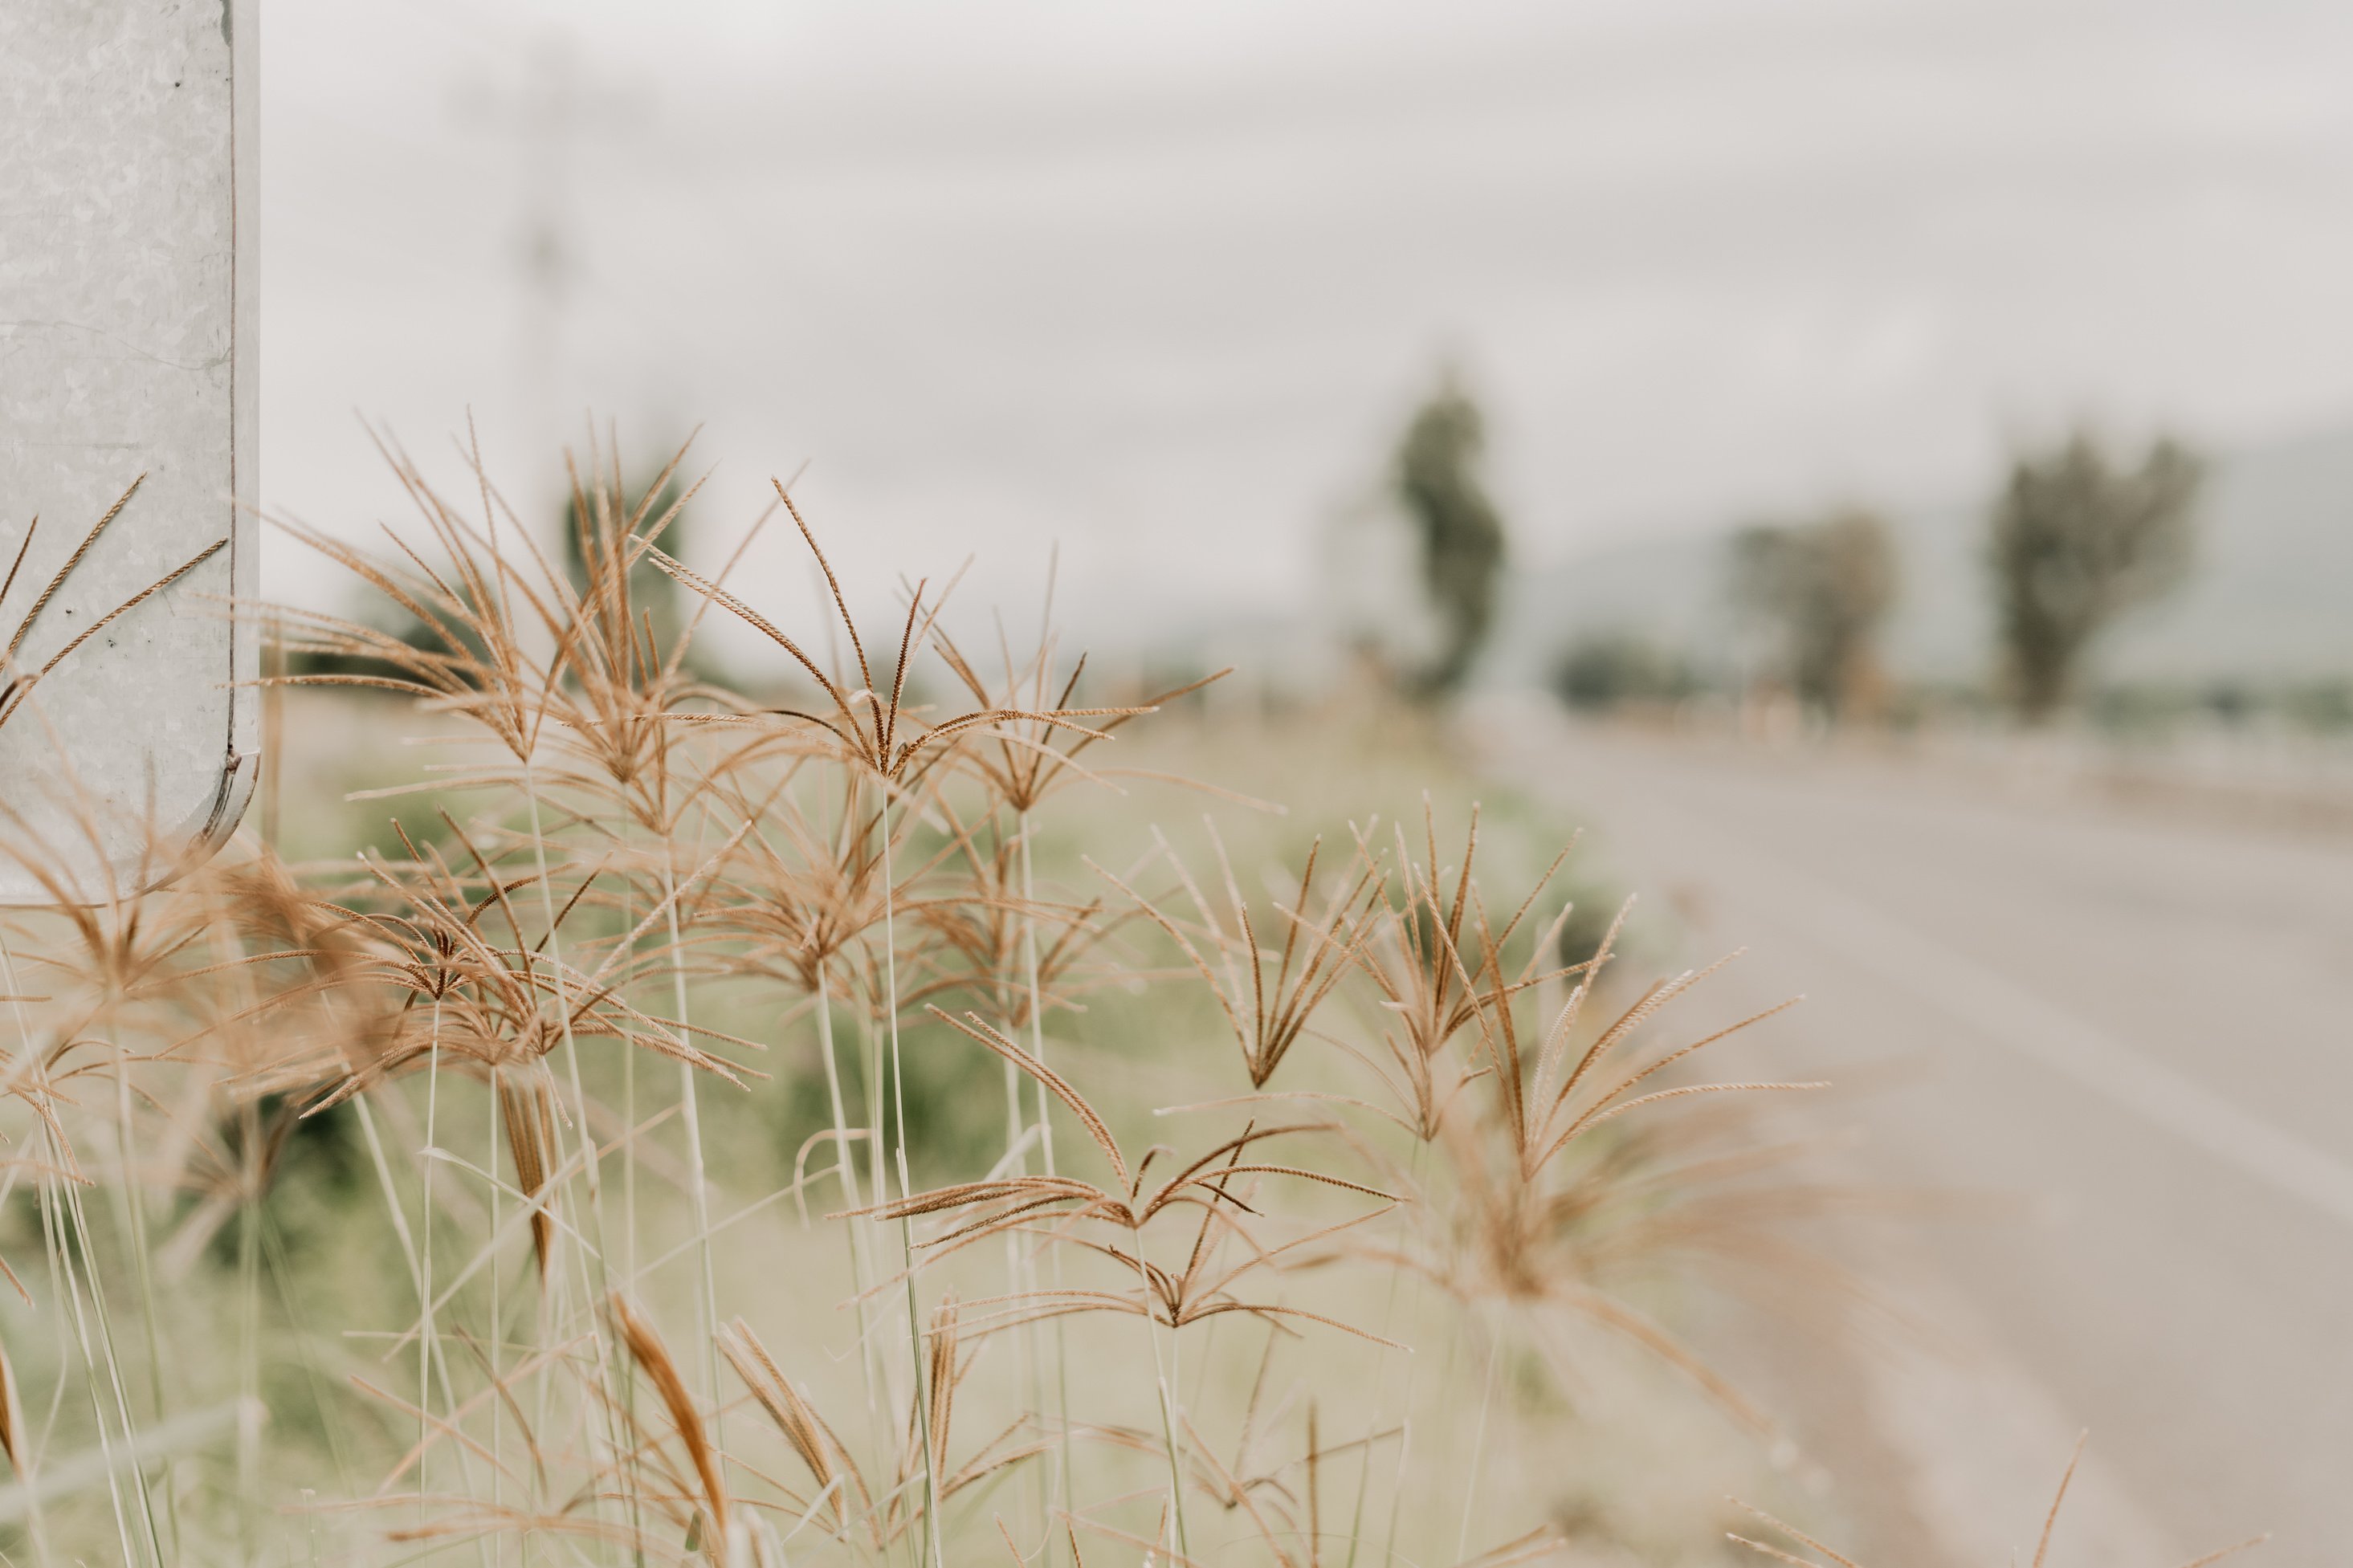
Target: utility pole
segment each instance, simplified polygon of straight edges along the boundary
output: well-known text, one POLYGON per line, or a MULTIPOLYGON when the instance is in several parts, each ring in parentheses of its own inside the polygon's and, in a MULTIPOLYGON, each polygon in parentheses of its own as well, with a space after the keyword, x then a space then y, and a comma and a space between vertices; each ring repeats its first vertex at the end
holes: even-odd
POLYGON ((512 348, 519 435, 533 479, 515 497, 527 519, 554 515, 562 510, 557 451, 580 434, 574 424, 586 411, 566 404, 575 362, 574 323, 582 292, 593 280, 594 264, 582 221, 578 171, 585 147, 643 109, 640 99, 588 82, 572 34, 559 26, 503 43, 522 63, 518 85, 472 99, 466 115, 474 124, 512 140, 517 184, 510 243, 514 296, 512 348))
POLYGON ((568 416, 558 407, 564 379, 566 319, 583 260, 575 232, 571 185, 573 143, 580 129, 577 59, 570 39, 559 32, 543 36, 531 49, 528 75, 517 118, 522 144, 522 188, 516 241, 519 292, 517 356, 532 463, 546 464, 563 441, 568 416))

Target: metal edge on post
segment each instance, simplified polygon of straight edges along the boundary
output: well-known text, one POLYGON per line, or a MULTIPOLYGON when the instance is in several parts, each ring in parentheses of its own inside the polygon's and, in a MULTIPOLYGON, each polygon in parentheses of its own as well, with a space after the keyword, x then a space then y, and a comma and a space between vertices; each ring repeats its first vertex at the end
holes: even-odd
POLYGON ((235 804, 207 834, 216 845, 234 831, 250 797, 260 763, 260 636, 255 610, 259 593, 259 433, 260 110, 259 0, 222 0, 231 32, 233 284, 230 535, 232 612, 228 734, 220 804, 235 804))
POLYGON ((214 798, 174 831, 179 852, 164 860, 160 876, 150 856, 110 868, 115 887, 127 897, 159 889, 200 867, 232 838, 254 795, 261 768, 259 708, 259 634, 253 608, 259 594, 259 0, 220 0, 229 50, 231 116, 231 352, 229 531, 231 634, 225 678, 229 698, 221 777, 214 798))

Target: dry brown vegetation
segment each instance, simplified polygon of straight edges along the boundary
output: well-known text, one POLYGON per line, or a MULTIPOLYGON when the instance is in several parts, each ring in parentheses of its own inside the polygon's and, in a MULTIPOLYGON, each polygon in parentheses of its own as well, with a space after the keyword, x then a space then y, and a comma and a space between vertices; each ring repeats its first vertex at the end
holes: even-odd
MULTIPOLYGON (((1212 827, 1190 857, 1166 837, 1052 838, 1048 818, 1076 793, 1173 786, 1113 762, 1126 729, 1164 718, 1203 683, 1093 699, 1054 646, 956 645, 924 583, 888 626, 860 626, 828 567, 835 626, 807 627, 661 551, 670 521, 593 458, 575 480, 581 580, 544 558, 484 477, 454 499, 392 453, 423 525, 377 557, 296 527, 426 628, 407 640, 353 620, 284 611, 289 647, 331 663, 296 679, 406 698, 437 762, 384 787, 398 851, 294 867, 250 839, 170 890, 25 912, 7 923, 6 1341, 0 1438, 18 1479, 0 1505, 33 1561, 1024 1562, 1514 1563, 1562 1550, 1574 1524, 1529 1434, 1568 1422, 1594 1346, 1624 1346, 1737 1426, 1768 1423, 1658 1315, 1688 1279, 1806 1265, 1777 1238, 1800 1189, 1718 1102, 1790 1084, 1694 1076, 1747 1017, 1673 1029, 1712 970, 1625 983, 1619 917, 1582 952, 1553 866, 1482 866, 1478 816, 1342 824, 1282 869, 1240 865, 1212 827), (689 674, 687 643, 713 615, 741 620, 792 661, 795 695, 758 701, 689 674), (629 595, 632 569, 648 559, 700 596, 693 621, 666 645, 629 595)), ((818 538, 782 486, 777 505, 822 567, 818 538)))

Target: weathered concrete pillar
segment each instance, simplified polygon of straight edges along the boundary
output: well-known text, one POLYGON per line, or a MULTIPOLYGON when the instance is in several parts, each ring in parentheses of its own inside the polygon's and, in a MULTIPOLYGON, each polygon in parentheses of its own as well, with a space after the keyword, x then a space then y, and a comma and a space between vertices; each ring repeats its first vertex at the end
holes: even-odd
POLYGON ((0 900, 42 900, 45 889, 21 861, 26 841, 84 898, 160 880, 227 836, 244 808, 258 766, 257 640, 250 616, 229 610, 256 589, 258 410, 258 0, 7 0, 0 5, 0 900), (138 489, 94 541, 90 532, 136 479, 138 489))

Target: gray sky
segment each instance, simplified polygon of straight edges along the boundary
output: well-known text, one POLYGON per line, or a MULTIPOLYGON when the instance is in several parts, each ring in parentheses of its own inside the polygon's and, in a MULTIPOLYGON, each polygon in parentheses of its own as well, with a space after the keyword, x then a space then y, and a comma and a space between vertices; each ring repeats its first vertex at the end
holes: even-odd
MULTIPOLYGON (((1390 5, 623 4, 618 0, 301 0, 265 17, 264 489, 271 501, 341 531, 394 512, 353 410, 437 452, 473 407, 498 470, 527 491, 589 406, 646 445, 704 423, 714 533, 749 521, 770 475, 811 463, 801 494, 851 572, 941 571, 978 552, 977 596, 1015 599, 1057 540, 1081 628, 1293 603, 1316 572, 1319 524, 1369 482, 1388 438, 1443 358, 1463 363, 1493 413, 1496 482, 1530 557, 1833 497, 1933 497, 1985 484, 2007 436, 2089 410, 2128 430, 2162 419, 2225 444, 2353 419, 2353 6, 2228 0, 1390 5), (535 225, 560 242, 560 285, 536 287, 524 259, 535 225)), ((316 598, 330 579, 277 550, 273 590, 316 598)))

